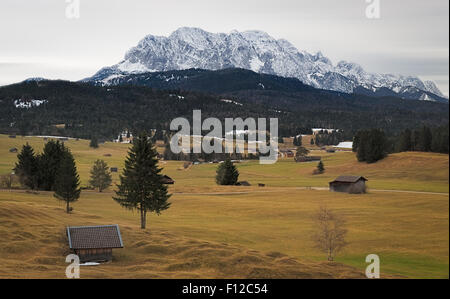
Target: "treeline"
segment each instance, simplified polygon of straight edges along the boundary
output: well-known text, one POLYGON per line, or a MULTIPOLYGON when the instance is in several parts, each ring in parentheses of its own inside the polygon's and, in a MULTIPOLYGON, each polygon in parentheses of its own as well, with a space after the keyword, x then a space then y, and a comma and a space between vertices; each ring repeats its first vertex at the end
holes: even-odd
POLYGON ((449 154, 449 127, 444 127, 430 128, 425 126, 420 129, 413 130, 407 129, 399 134, 396 139, 397 139, 393 148, 395 152, 414 151, 429 152, 444 153, 449 154))
POLYGON ((319 146, 336 145, 345 140, 345 135, 340 131, 334 131, 330 133, 329 132, 325 130, 326 131, 321 130, 318 134, 317 133, 314 139, 315 144, 319 146))
POLYGON ((449 127, 445 126, 432 128, 424 126, 422 128, 413 130, 407 129, 399 134, 391 136, 387 136, 384 131, 379 129, 365 130, 358 131, 353 140, 353 151, 357 153, 357 157, 358 161, 364 161, 368 163, 372 163, 382 159, 390 153, 410 151, 432 152, 449 154, 449 127))
POLYGON ((388 142, 385 134, 382 130, 378 129, 372 129, 370 130, 362 130, 358 132, 355 136, 353 140, 353 151, 357 153, 357 157, 358 161, 362 162, 373 163, 386 157, 388 153, 388 142))
POLYGON ((259 159, 260 155, 258 153, 252 154, 254 153, 249 153, 245 154, 233 152, 234 153, 210 153, 208 154, 203 152, 201 153, 173 153, 170 148, 170 144, 166 143, 165 149, 163 155, 164 160, 186 161, 195 162, 203 161, 206 162, 213 162, 226 161, 227 159, 234 160, 254 160, 259 159))
POLYGON ((70 150, 62 142, 51 140, 45 144, 42 154, 36 154, 33 149, 28 143, 22 147, 21 151, 18 155, 18 161, 15 166, 14 171, 22 185, 30 189, 35 190, 54 191, 56 187, 57 179, 62 173, 61 165, 64 165, 64 160, 70 159, 74 160, 70 150))
MULTIPOLYGON (((423 124, 434 127, 448 124, 448 105, 421 101, 409 101, 392 98, 375 98, 310 89, 294 92, 287 92, 280 90, 241 90, 224 94, 220 93, 209 93, 180 90, 158 90, 147 87, 126 85, 102 87, 78 82, 54 81, 42 81, 38 82, 27 82, 0 87, 0 132, 7 134, 34 135, 55 135, 86 139, 97 138, 99 143, 115 138, 126 128, 134 132, 156 130, 168 130, 170 123, 174 118, 185 117, 192 121, 192 110, 199 108, 202 112, 202 118, 215 117, 222 121, 228 117, 279 118, 279 137, 288 137, 300 134, 311 134, 311 128, 317 127, 342 129, 345 140, 350 140, 359 129, 381 128, 388 134, 396 134, 408 128, 416 128, 423 124), (18 98, 24 101, 39 100, 47 100, 40 105, 29 109, 17 108, 14 103, 18 98), (228 99, 242 104, 242 106, 222 101, 228 99), (174 97, 174 93, 184 98, 174 97)), ((336 143, 325 139, 322 143, 336 143)))
POLYGON ((22 147, 21 151, 18 155, 18 161, 15 166, 14 170, 19 179, 21 185, 33 190, 37 190, 54 191, 54 197, 58 199, 66 202, 66 212, 70 213, 73 209, 68 205, 72 202, 77 201, 80 196, 81 190, 80 185, 80 181, 73 155, 67 147, 58 141, 51 140, 45 144, 44 149, 42 154, 35 154, 34 150, 28 143, 22 147))

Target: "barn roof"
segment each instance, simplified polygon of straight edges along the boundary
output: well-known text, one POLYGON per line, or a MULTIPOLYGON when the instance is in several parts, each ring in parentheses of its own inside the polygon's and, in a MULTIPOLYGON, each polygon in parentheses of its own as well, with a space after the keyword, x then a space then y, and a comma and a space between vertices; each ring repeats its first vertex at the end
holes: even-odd
POLYGON ((368 181, 365 177, 361 176, 339 176, 339 177, 334 180, 335 181, 329 182, 332 183, 336 182, 349 183, 355 183, 359 181, 360 180, 368 181))
POLYGON ((87 226, 67 227, 67 233, 69 241, 69 247, 72 249, 83 249, 106 248, 123 248, 123 244, 119 227, 116 223, 115 225, 91 226, 87 226))

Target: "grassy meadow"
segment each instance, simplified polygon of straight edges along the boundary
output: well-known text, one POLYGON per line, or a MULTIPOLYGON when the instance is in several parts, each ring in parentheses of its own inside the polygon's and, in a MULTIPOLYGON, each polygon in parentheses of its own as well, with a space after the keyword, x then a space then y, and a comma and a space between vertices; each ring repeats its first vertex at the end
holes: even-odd
MULTIPOLYGON (((217 186, 214 179, 217 164, 194 165, 183 170, 183 162, 161 161, 164 172, 176 181, 170 188, 172 206, 160 216, 149 215, 147 231, 140 230, 138 214, 121 208, 112 198, 113 188, 104 192, 83 191, 80 200, 73 204, 74 211, 71 215, 64 214, 64 204, 57 201, 50 192, 29 193, 23 190, 0 190, 0 277, 44 277, 65 278, 65 257, 69 252, 64 230, 67 225, 83 225, 120 224, 125 248, 114 250, 114 261, 100 266, 81 268, 81 278, 136 278, 363 278, 366 255, 374 253, 380 256, 382 277, 427 278, 449 278, 449 155, 428 153, 406 153, 394 154, 375 164, 358 163, 353 152, 326 153, 315 149, 311 154, 322 156, 326 171, 321 175, 311 174, 318 163, 296 163, 292 159, 283 159, 273 165, 261 165, 256 161, 237 163, 241 179, 250 182, 251 187, 217 186), (347 222, 349 244, 337 257, 334 263, 327 262, 324 254, 316 250, 311 239, 314 230, 313 213, 323 204, 342 214, 347 222), (342 174, 364 175, 368 179, 369 193, 362 195, 334 193, 323 190, 333 178, 342 174), (265 183, 266 187, 257 187, 257 183, 265 183)), ((86 187, 92 162, 102 158, 112 167, 118 167, 120 173, 129 144, 103 143, 98 149, 90 149, 88 140, 70 140, 66 142, 75 156, 82 183, 86 187)), ((0 174, 10 173, 18 155, 8 151, 27 142, 40 152, 44 143, 42 138, 29 137, 12 139, 0 134, 0 174)), ((119 173, 113 173, 113 179, 117 183, 119 173)))

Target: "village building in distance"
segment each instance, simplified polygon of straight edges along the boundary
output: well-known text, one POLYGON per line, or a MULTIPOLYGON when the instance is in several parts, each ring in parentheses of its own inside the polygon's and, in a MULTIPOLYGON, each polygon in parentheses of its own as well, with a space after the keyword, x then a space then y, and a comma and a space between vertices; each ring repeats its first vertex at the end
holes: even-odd
POLYGON ((333 129, 317 128, 313 128, 311 129, 314 136, 315 135, 326 133, 330 134, 336 131, 336 132, 340 130, 338 129, 333 129))
POLYGON ((133 139, 133 136, 131 132, 126 130, 125 130, 118 135, 117 139, 114 140, 114 142, 119 143, 132 143, 133 139))

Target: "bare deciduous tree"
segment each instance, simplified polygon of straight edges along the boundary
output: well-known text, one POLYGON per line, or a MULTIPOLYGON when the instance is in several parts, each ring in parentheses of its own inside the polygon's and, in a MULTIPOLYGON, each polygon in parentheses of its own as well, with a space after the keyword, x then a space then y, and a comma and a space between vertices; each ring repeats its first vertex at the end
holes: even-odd
POLYGON ((316 232, 313 238, 316 248, 327 254, 328 261, 333 261, 336 254, 337 253, 348 244, 345 240, 345 238, 347 231, 345 228, 345 222, 343 218, 329 209, 325 206, 321 206, 314 217, 316 228, 316 232))

